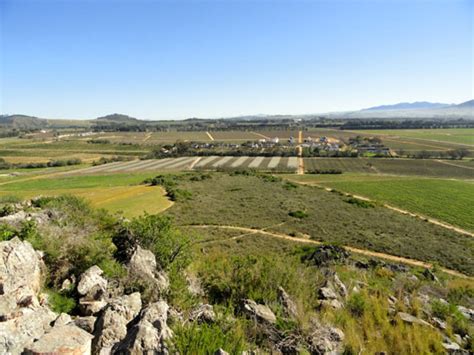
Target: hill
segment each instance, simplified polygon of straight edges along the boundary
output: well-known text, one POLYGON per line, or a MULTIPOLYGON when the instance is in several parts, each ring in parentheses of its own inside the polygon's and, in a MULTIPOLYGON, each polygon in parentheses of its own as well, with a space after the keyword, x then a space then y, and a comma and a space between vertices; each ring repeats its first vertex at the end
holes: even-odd
POLYGON ((16 129, 37 129, 42 128, 47 126, 47 120, 25 115, 16 114, 14 115, 6 115, 0 116, 0 126, 5 128, 16 129))
POLYGON ((449 104, 439 103, 434 103, 424 101, 420 102, 414 102, 412 103, 404 102, 391 105, 384 105, 367 108, 361 111, 367 111, 390 110, 395 110, 418 109, 429 109, 449 107, 449 104))
POLYGON ((138 118, 131 117, 127 115, 115 113, 104 116, 96 118, 97 121, 110 121, 120 123, 132 122, 135 123, 140 120, 136 119, 138 118))

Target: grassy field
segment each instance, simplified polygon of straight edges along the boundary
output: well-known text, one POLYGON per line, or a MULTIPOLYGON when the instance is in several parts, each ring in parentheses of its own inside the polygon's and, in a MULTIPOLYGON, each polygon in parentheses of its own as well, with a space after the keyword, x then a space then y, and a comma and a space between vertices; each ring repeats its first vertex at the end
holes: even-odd
POLYGON ((30 198, 38 196, 55 196, 65 194, 70 194, 82 197, 90 201, 93 206, 100 208, 104 208, 112 212, 123 212, 123 216, 130 217, 136 216, 146 212, 152 214, 161 212, 172 204, 164 195, 162 188, 158 187, 151 187, 140 184, 144 179, 154 174, 115 174, 113 175, 91 176, 70 176, 66 177, 56 176, 50 178, 46 177, 35 179, 26 180, 17 179, 20 181, 11 180, 11 182, 6 184, 0 184, 0 196, 16 196, 22 198, 30 198))
POLYGON ((355 174, 343 175, 306 175, 302 176, 292 175, 286 176, 291 180, 309 184, 313 183, 337 189, 346 192, 362 196, 425 216, 430 217, 474 232, 474 216, 472 211, 469 207, 474 199, 474 181, 467 181, 421 178, 409 178, 355 174))
POLYGON ((191 195, 190 199, 178 202, 165 213, 173 216, 180 225, 204 224, 231 225, 254 228, 264 228, 268 230, 298 236, 308 236, 315 240, 340 243, 366 249, 428 261, 436 261, 446 267, 456 269, 470 274, 474 274, 474 262, 472 258, 474 251, 474 239, 428 223, 416 218, 403 215, 376 205, 365 208, 349 201, 347 197, 309 186, 296 186, 282 181, 252 176, 233 176, 223 173, 215 173, 208 179, 196 181, 186 178, 177 180, 179 188, 189 191, 191 195), (303 211, 303 218, 291 217, 290 212, 303 211))

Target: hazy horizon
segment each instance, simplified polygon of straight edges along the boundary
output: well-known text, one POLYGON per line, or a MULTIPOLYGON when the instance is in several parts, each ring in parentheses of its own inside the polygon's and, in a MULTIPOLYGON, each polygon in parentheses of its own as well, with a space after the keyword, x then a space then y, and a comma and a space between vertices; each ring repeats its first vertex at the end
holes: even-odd
POLYGON ((307 2, 265 1, 199 2, 104 1, 100 2, 26 1, 0 0, 0 113, 23 114, 47 118, 90 119, 116 112, 148 120, 231 117, 249 115, 297 115, 358 110, 374 106, 419 101, 460 103, 473 98, 473 2, 467 0, 445 1, 323 1, 307 2))

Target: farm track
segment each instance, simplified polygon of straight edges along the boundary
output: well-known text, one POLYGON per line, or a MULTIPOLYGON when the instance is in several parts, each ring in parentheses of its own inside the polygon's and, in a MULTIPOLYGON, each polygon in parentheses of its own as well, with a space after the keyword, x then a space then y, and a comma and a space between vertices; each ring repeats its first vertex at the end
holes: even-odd
POLYGON ((271 138, 262 134, 255 132, 251 131, 253 132, 249 132, 261 138, 267 139, 270 140, 271 138))
POLYGON ((437 159, 435 160, 442 164, 453 166, 466 169, 473 170, 474 170, 474 167, 471 167, 459 165, 452 163, 437 159))
POLYGON ((215 140, 213 136, 212 136, 210 132, 206 131, 206 133, 210 140, 213 141, 215 140))
MULTIPOLYGON (((427 217, 422 215, 411 212, 388 204, 384 203, 381 205, 386 208, 394 211, 398 213, 421 219, 432 224, 454 231, 458 233, 466 235, 470 237, 474 237, 474 233, 464 229, 457 227, 436 219, 427 217)), ((321 188, 329 192, 331 192, 333 189, 317 183, 311 182, 305 182, 297 181, 290 179, 292 182, 303 185, 315 186, 316 187, 321 188)), ((370 202, 378 202, 365 196, 358 195, 342 191, 338 189, 338 191, 342 192, 347 196, 351 196, 356 198, 362 200, 370 202)))
MULTIPOLYGON (((247 235, 255 234, 259 234, 274 238, 286 240, 297 243, 303 243, 317 245, 321 245, 324 243, 309 239, 294 237, 285 234, 270 232, 264 229, 257 229, 226 225, 192 225, 186 227, 199 228, 212 228, 234 230, 246 233, 246 234, 226 239, 227 240, 234 240, 239 239, 247 235)), ((374 257, 415 267, 421 267, 429 269, 433 266, 432 264, 418 260, 397 256, 389 254, 351 247, 349 246, 344 246, 344 248, 354 253, 370 257, 374 257)), ((474 279, 471 277, 454 270, 443 268, 441 268, 442 271, 448 274, 469 279, 474 279)))

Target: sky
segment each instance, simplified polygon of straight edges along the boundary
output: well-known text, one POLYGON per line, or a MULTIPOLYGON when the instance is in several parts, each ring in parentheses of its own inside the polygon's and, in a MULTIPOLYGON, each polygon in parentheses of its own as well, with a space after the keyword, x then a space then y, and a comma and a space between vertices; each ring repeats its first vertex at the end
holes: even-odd
POLYGON ((474 0, 410 0, 242 1, 222 0, 218 1, 84 0, 0 0, 0 114, 20 113, 47 118, 92 118, 116 112, 143 119, 182 119, 192 117, 224 117, 255 114, 302 114, 353 110, 384 104, 419 101, 459 103, 473 98, 474 38, 473 34, 474 0))

